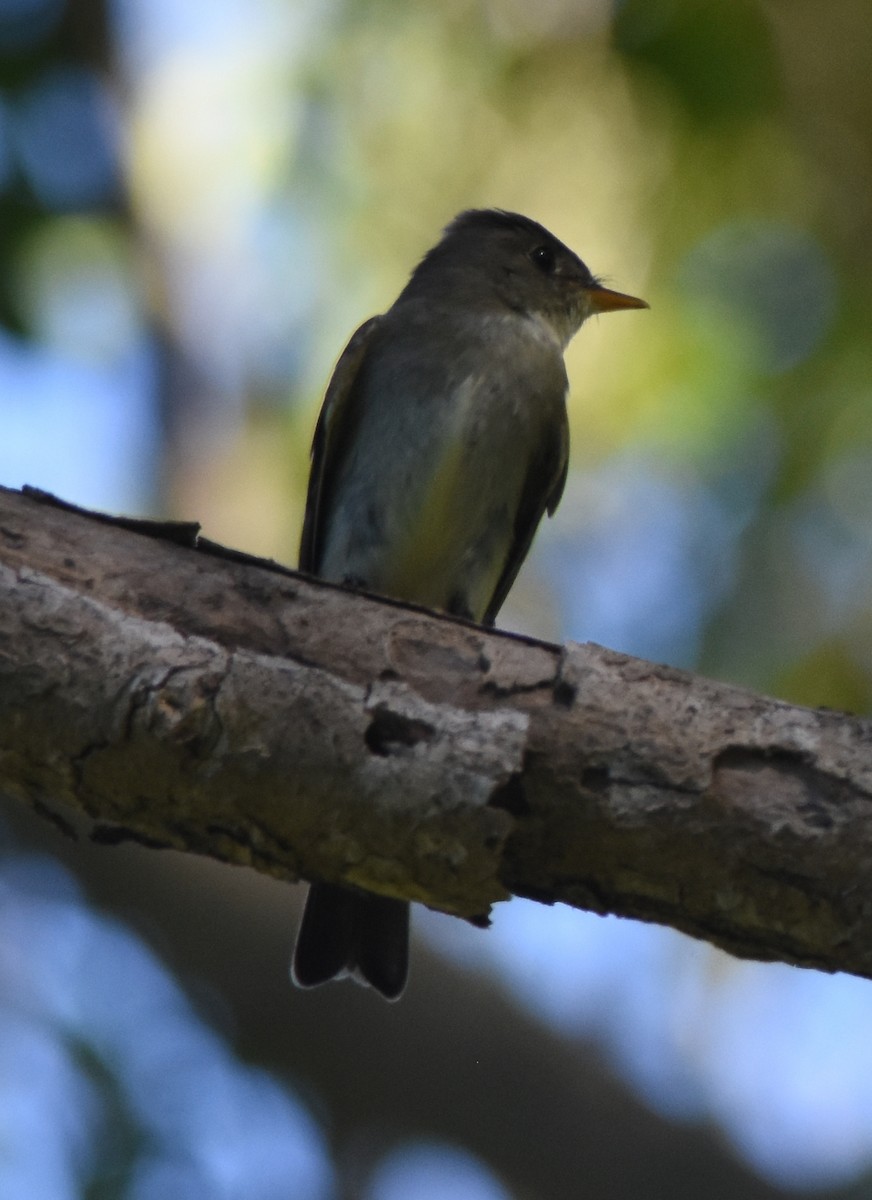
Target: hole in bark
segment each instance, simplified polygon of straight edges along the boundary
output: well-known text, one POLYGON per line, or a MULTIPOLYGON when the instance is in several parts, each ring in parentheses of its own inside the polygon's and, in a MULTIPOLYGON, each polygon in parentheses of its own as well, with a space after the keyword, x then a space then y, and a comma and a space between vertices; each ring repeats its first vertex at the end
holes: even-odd
POLYGON ((526 795, 521 774, 513 774, 507 781, 495 790, 489 801, 490 805, 504 810, 517 817, 521 817, 529 814, 530 808, 526 795))
POLYGON ((582 772, 581 779, 582 786, 591 791, 603 791, 608 787, 610 778, 609 770, 607 766, 598 765, 585 768, 582 772))
POLYGON ((379 707, 374 711, 372 719, 364 734, 365 743, 371 752, 380 756, 389 756, 398 749, 408 747, 431 740, 434 733, 434 727, 423 721, 409 718, 383 707, 379 707))

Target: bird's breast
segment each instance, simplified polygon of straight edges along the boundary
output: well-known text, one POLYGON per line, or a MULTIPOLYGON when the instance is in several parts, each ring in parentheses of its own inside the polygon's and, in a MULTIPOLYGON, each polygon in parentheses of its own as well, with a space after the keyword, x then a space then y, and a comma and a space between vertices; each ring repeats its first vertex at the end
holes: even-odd
POLYGON ((383 594, 480 618, 491 600, 514 538, 515 519, 532 457, 552 422, 563 420, 565 381, 561 356, 537 339, 529 351, 516 339, 494 338, 451 361, 422 365, 421 359, 384 361, 367 382, 355 442, 337 482, 320 572, 330 579, 353 579, 383 594))

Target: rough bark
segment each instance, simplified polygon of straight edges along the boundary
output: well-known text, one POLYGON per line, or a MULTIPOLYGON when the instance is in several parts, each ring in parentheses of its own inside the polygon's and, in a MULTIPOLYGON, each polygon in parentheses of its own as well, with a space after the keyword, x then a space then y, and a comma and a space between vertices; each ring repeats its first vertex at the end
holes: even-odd
POLYGON ((158 538, 0 489, 0 788, 57 815, 65 806, 87 814, 104 840, 126 837, 204 853, 291 879, 301 876, 345 880, 483 922, 490 904, 512 893, 666 923, 740 954, 872 976, 872 725, 852 716, 800 708, 590 645, 559 647, 489 630, 335 587, 201 542, 192 548, 192 526, 155 527, 158 538))

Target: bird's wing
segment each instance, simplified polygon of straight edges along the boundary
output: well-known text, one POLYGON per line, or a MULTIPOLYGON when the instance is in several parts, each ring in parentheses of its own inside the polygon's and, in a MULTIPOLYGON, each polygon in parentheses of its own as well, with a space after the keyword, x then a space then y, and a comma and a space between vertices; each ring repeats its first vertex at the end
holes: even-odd
POLYGON ((561 420, 547 427, 546 435, 531 458, 514 523, 514 534, 507 558, 491 600, 482 619, 482 623, 489 626, 493 624, 527 554, 538 526, 546 510, 550 516, 554 513, 562 495, 567 477, 569 441, 568 419, 564 408, 561 420))
POLYGON ((374 331, 381 318, 376 316, 363 323, 353 335, 339 359, 330 380, 316 426, 311 452, 311 466, 299 556, 299 569, 317 575, 322 541, 322 524, 333 480, 356 423, 356 415, 353 401, 354 385, 374 331))

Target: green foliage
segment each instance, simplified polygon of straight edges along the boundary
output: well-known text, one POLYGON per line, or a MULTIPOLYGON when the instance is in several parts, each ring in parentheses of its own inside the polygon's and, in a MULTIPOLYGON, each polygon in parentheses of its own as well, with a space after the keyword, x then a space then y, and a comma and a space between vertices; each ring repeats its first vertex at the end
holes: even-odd
POLYGON ((700 125, 753 119, 773 113, 780 96, 777 57, 771 31, 757 0, 732 0, 728 5, 716 0, 629 0, 620 6, 615 24, 615 45, 635 70, 645 69, 654 73, 668 85, 676 102, 688 117, 700 125))

